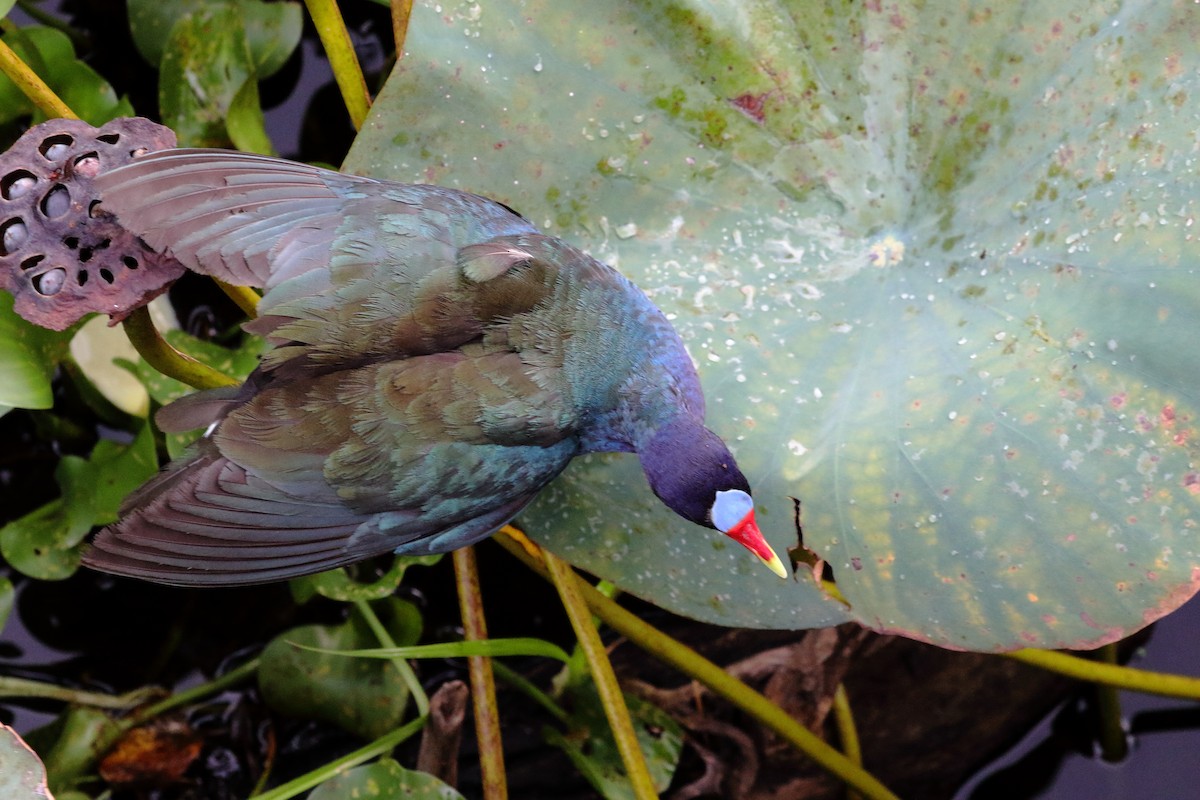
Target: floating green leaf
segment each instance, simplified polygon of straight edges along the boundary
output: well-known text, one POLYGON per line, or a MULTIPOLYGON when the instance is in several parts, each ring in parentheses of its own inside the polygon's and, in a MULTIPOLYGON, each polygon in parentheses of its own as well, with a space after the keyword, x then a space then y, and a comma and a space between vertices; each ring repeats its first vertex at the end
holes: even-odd
POLYGON ((62 492, 61 497, 0 528, 0 552, 8 563, 26 575, 45 580, 63 579, 73 574, 79 563, 81 542, 92 527, 116 521, 120 503, 129 493, 155 473, 158 467, 152 431, 148 425, 143 425, 132 442, 124 445, 101 439, 87 460, 74 456, 63 456, 54 474, 62 492))
POLYGON ((395 798, 406 798, 436 800, 462 800, 462 795, 439 779, 429 774, 406 769, 392 759, 382 759, 374 763, 354 768, 323 783, 309 795, 310 800, 343 800, 347 798, 380 798, 384 800, 395 798))
POLYGON ((13 310, 13 297, 6 293, 0 293, 0 406, 45 409, 52 406, 51 381, 56 365, 66 351, 71 333, 59 333, 35 326, 18 317, 13 310))
POLYGON ((776 582, 742 549, 670 515, 650 494, 633 456, 592 457, 575 464, 521 519, 535 537, 571 561, 669 609, 725 625, 810 628, 849 620, 958 648, 1085 647, 1120 638, 1177 607, 1200 586, 1200 458, 1197 326, 1195 97, 1200 87, 1200 18, 1185 6, 1150 2, 975 6, 949 0, 913 5, 724 0, 573 5, 499 1, 422 3, 413 14, 407 48, 346 164, 355 171, 459 187, 496 197, 625 271, 671 316, 701 368, 712 426, 730 442, 753 485, 764 531, 780 552, 797 545, 793 497, 802 499, 803 542, 831 565, 849 608, 826 596, 804 572, 791 582, 776 582))
MULTIPOLYGON (((292 643, 322 650, 353 650, 378 645, 369 627, 356 616, 337 626, 311 625, 294 628, 277 636, 264 650, 258 675, 260 688, 267 703, 278 711, 295 716, 319 719, 339 726, 366 739, 374 739, 399 726, 408 702, 408 688, 399 672, 389 662, 372 659, 350 658, 295 647, 292 643)), ((413 644, 420 637, 420 625, 413 627, 412 618, 420 613, 410 604, 395 598, 389 598, 380 605, 390 613, 381 616, 398 644, 413 644)))
POLYGON ((289 584, 297 603, 304 603, 316 594, 335 600, 349 602, 360 600, 366 601, 383 599, 393 594, 410 566, 426 566, 435 564, 441 559, 440 555, 426 556, 395 556, 392 565, 386 573, 370 583, 364 583, 353 579, 344 567, 294 579, 289 584))

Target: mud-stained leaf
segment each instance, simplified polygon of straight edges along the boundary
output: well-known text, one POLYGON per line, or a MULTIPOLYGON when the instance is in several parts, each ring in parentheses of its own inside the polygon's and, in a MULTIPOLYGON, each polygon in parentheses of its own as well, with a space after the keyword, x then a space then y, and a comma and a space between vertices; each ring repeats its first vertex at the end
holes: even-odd
POLYGON ((168 717, 154 720, 152 723, 134 728, 121 737, 99 764, 99 774, 109 784, 115 787, 147 788, 172 786, 184 780, 184 774, 200 755, 204 744, 203 737, 182 720, 168 717))
POLYGON ((1200 353, 1195 231, 1200 19, 1188 5, 1147 2, 980 6, 947 0, 922 4, 692 1, 674 3, 426 2, 415 10, 406 49, 347 163, 353 171, 460 187, 502 199, 548 231, 581 245, 629 274, 671 316, 701 368, 712 426, 728 440, 753 485, 764 531, 780 553, 796 544, 791 497, 803 499, 805 544, 829 564, 850 608, 826 597, 807 574, 777 582, 740 548, 674 517, 653 498, 633 456, 594 457, 572 466, 521 519, 535 537, 575 563, 665 607, 701 619, 739 626, 812 627, 848 620, 959 648, 1080 647, 1118 639, 1177 607, 1200 586, 1198 441, 1200 353))

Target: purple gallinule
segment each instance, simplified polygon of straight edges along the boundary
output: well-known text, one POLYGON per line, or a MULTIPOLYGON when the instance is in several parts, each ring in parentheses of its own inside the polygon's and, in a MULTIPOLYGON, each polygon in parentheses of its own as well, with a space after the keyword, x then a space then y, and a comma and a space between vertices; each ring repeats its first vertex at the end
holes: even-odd
POLYGON ((156 419, 165 431, 205 430, 196 445, 128 499, 120 520, 99 533, 83 562, 96 569, 170 584, 223 585, 262 583, 320 571, 385 552, 424 554, 448 551, 483 539, 515 516, 578 454, 611 451, 636 452, 654 493, 680 516, 735 538, 780 576, 788 574, 757 528, 749 485, 723 441, 704 426, 705 404, 693 364, 672 325, 641 291, 613 269, 543 233, 499 202, 446 188, 385 182, 245 153, 181 149, 151 153, 95 178, 103 208, 156 251, 171 254, 190 269, 234 284, 264 287, 258 318, 244 327, 267 338, 270 348, 242 387, 197 392, 163 408, 156 419))

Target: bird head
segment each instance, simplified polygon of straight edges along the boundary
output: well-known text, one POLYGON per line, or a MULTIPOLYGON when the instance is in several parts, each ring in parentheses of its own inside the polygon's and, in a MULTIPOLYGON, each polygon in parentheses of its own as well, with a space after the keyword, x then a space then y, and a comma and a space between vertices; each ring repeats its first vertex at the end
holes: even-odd
POLYGON ((780 577, 788 577, 787 570, 764 538, 757 524, 749 485, 723 441, 699 422, 685 417, 681 417, 658 428, 637 451, 651 488, 664 503, 682 517, 698 524, 718 530, 744 546, 780 577))

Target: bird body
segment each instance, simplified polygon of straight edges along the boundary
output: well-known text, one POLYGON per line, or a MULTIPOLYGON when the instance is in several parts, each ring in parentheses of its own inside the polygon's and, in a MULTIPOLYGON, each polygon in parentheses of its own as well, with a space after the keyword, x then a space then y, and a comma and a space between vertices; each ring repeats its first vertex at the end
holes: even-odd
MULTIPOLYGON (((704 427, 704 399, 689 355, 664 315, 627 278, 562 241, 542 234, 505 206, 474 195, 438 187, 389 183, 249 154, 187 149, 155 152, 96 179, 103 206, 156 251, 169 252, 191 269, 232 283, 265 287, 257 318, 244 327, 267 338, 270 347, 243 387, 202 391, 163 408, 157 422, 166 430, 208 429, 193 449, 128 499, 119 522, 100 532, 84 561, 95 568, 168 583, 214 585, 264 582, 319 571, 388 551, 417 554, 452 550, 485 537, 513 517, 578 454, 599 451, 637 451, 656 494, 691 521, 711 526, 717 494, 748 495, 749 488, 723 443, 704 427)), ((782 573, 756 526, 746 546, 782 573)))

